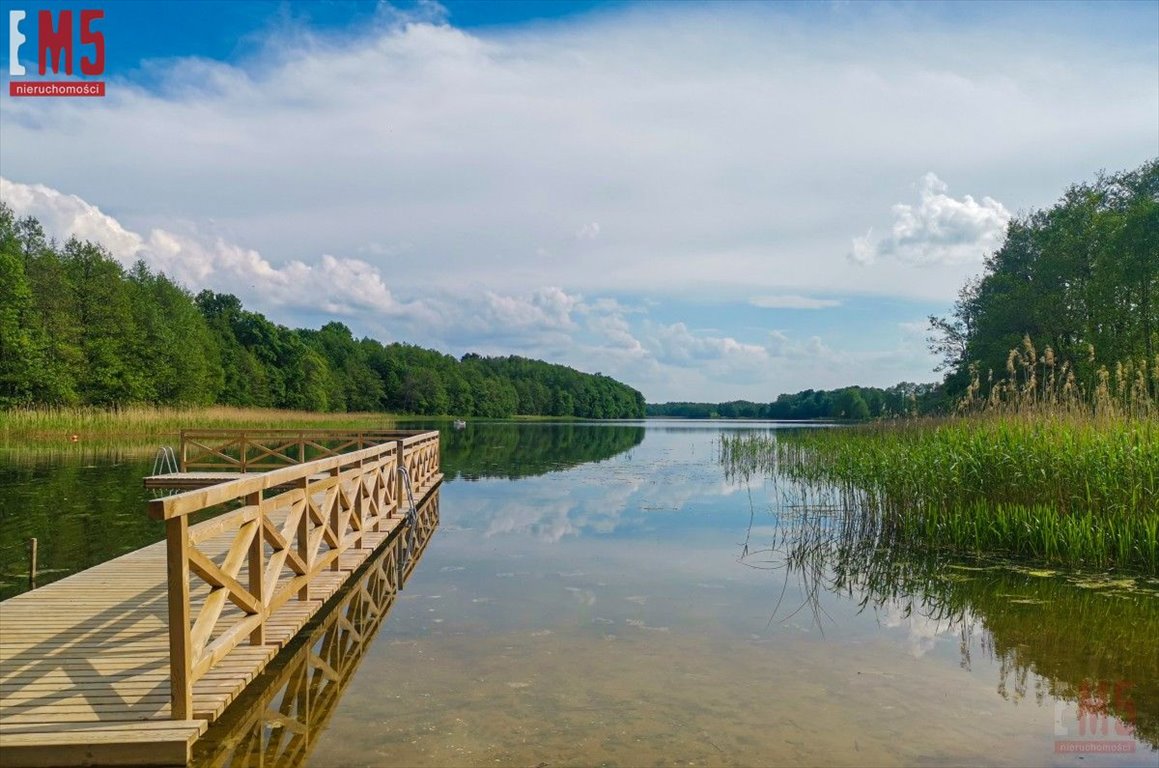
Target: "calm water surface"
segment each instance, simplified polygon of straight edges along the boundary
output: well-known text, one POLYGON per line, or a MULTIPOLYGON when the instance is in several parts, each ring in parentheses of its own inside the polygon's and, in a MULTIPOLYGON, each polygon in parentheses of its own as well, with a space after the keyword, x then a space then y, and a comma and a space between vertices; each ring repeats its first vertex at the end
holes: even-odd
MULTIPOLYGON (((296 761, 315 766, 400 765, 1157 765, 1159 736, 1159 585, 1147 580, 923 558, 900 552, 866 559, 861 551, 831 547, 785 568, 794 543, 785 537, 796 492, 776 478, 727 474, 717 460, 721 430, 773 428, 762 424, 653 422, 639 425, 475 425, 445 436, 440 528, 381 629, 366 641, 357 669, 308 734, 296 761), (1064 753, 1072 745, 1098 752, 1064 753)), ((62 572, 161 536, 144 515, 140 478, 152 462, 121 460, 84 467, 57 460, 0 469, 6 505, 0 512, 0 553, 55 515, 67 515, 67 535, 46 538, 62 572), (67 496, 52 510, 38 509, 34 486, 48 482, 67 496)), ((292 738, 286 727, 271 724, 264 739, 292 738)), ((211 730, 209 744, 231 738, 211 730)))

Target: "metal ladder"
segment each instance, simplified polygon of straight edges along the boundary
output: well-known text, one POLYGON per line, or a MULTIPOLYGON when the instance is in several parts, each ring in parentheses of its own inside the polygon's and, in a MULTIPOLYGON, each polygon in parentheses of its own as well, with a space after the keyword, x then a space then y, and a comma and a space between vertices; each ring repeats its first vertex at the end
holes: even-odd
POLYGON ((405 570, 417 548, 417 532, 418 514, 413 492, 412 482, 408 472, 405 467, 399 466, 397 470, 403 480, 410 507, 406 514, 405 524, 406 528, 403 535, 403 550, 398 562, 398 577, 399 589, 402 590, 405 570))
POLYGON ((174 448, 170 446, 163 446, 157 453, 153 464, 152 475, 179 473, 179 465, 174 448))

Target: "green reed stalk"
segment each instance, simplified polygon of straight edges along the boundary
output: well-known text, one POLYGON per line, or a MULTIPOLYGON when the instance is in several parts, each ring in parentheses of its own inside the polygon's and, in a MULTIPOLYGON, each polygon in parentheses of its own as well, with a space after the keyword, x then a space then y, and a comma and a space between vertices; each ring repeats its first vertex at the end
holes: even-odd
POLYGON ((985 413, 972 416, 869 424, 851 428, 784 431, 777 436, 747 435, 722 437, 722 459, 727 463, 755 457, 761 465, 803 486, 856 489, 845 501, 846 513, 897 518, 896 535, 912 544, 974 554, 1000 554, 1044 562, 1101 568, 1112 566, 1159 574, 1159 432, 1154 419, 1116 416, 985 413))

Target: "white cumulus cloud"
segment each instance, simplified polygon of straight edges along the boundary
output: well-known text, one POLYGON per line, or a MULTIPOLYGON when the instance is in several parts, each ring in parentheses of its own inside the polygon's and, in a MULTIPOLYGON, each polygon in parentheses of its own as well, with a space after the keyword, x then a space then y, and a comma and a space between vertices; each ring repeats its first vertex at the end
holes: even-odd
POLYGON ((155 271, 162 272, 181 283, 192 286, 214 288, 253 298, 258 304, 347 316, 362 307, 387 314, 399 310, 378 269, 365 261, 324 254, 314 264, 293 259, 277 267, 258 252, 221 239, 154 228, 145 236, 127 229, 119 221, 79 197, 40 185, 22 184, 0 177, 0 197, 19 216, 35 216, 50 236, 62 240, 74 237, 103 245, 113 257, 127 266, 141 259, 155 271))
POLYGON ((885 258, 893 258, 905 263, 917 265, 977 262, 1001 245, 1011 214, 1002 203, 988 196, 978 201, 968 194, 960 199, 949 196, 947 184, 931 172, 922 177, 919 187, 919 202, 915 205, 900 203, 892 206, 893 222, 886 237, 874 238, 872 229, 864 236, 854 238, 850 258, 857 263, 868 265, 885 258))
POLYGON ((716 336, 693 332, 682 321, 673 324, 655 326, 655 339, 657 343, 657 353, 661 360, 678 364, 719 360, 752 361, 767 359, 768 351, 761 345, 741 342, 731 337, 716 336))
POLYGON ((127 231, 117 220, 105 214, 97 207, 74 195, 64 193, 41 184, 22 184, 0 177, 0 199, 12 207, 18 217, 31 216, 38 219, 48 235, 61 240, 72 238, 97 242, 103 245, 126 264, 131 263, 143 246, 143 239, 135 233, 127 231))

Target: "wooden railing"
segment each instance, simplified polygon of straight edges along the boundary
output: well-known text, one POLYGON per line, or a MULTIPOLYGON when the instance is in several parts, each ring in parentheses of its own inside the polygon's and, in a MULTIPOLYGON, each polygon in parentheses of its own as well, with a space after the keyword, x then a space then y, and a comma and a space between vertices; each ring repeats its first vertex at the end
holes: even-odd
POLYGON ((212 429, 181 430, 178 451, 180 470, 186 472, 205 470, 265 471, 341 454, 396 440, 415 433, 395 430, 271 429, 258 430, 212 429))
POLYGON ((305 764, 336 708, 345 689, 391 609, 410 572, 439 524, 439 495, 436 490, 419 507, 414 541, 410 543, 402 530, 389 538, 362 570, 359 579, 315 625, 304 642, 296 645, 292 656, 279 663, 276 674, 247 693, 238 718, 229 720, 228 733, 212 740, 214 747, 197 762, 207 768, 240 768, 263 765, 291 768, 305 764), (271 731, 282 735, 271 739, 271 731), (413 547, 408 557, 404 550, 413 547))
POLYGON ((361 546, 364 532, 377 530, 407 504, 399 468, 407 470, 417 503, 440 481, 437 431, 402 437, 340 455, 326 457, 151 501, 149 514, 166 524, 167 568, 172 718, 193 718, 193 685, 240 643, 265 644, 267 620, 290 599, 308 600, 310 582, 325 570, 338 571, 341 553, 361 546), (242 505, 207 521, 190 526, 190 515, 224 505, 242 505), (204 583, 196 590, 190 584, 194 575, 204 583))

